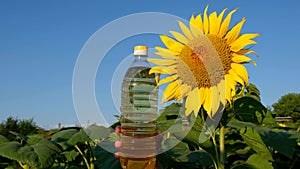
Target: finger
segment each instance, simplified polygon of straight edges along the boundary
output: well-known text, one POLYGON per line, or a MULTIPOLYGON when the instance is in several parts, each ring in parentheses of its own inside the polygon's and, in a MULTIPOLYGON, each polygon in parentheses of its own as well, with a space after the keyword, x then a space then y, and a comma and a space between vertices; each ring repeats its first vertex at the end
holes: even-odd
POLYGON ((122 144, 122 142, 120 141, 116 141, 114 144, 116 148, 121 148, 122 144))
POLYGON ((116 126, 115 128, 115 132, 118 134, 122 133, 121 132, 121 127, 120 126, 116 126))
POLYGON ((120 154, 121 153, 118 152, 114 153, 115 158, 120 158, 120 154))

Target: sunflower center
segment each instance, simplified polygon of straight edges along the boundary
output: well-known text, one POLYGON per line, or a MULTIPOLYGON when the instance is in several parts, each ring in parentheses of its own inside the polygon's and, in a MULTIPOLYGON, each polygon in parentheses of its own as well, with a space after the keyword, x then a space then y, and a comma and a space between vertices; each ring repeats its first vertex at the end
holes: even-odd
POLYGON ((214 35, 202 35, 204 36, 199 36, 192 40, 188 45, 184 46, 179 56, 177 70, 179 77, 184 83, 193 87, 199 87, 197 88, 216 86, 219 82, 225 78, 224 75, 227 74, 230 69, 232 54, 230 48, 227 44, 226 41, 214 35))
POLYGON ((218 53, 220 59, 222 63, 224 71, 225 74, 229 74, 228 73, 231 68, 231 63, 233 63, 232 59, 233 55, 232 57, 233 52, 231 51, 230 47, 227 43, 225 39, 220 38, 215 35, 208 34, 207 37, 211 42, 218 53))

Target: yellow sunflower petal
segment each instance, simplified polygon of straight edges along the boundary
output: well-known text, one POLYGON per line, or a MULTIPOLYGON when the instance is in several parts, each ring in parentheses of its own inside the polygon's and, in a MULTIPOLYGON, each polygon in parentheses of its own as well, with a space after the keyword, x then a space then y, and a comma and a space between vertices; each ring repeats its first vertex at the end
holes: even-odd
POLYGON ((231 95, 233 98, 236 94, 236 89, 232 89, 231 91, 231 95))
POLYGON ((183 23, 180 21, 178 21, 178 23, 184 35, 190 40, 194 39, 193 38, 192 34, 188 27, 183 23))
POLYGON ((157 65, 167 65, 165 66, 176 64, 177 63, 176 60, 164 59, 149 58, 147 58, 147 61, 157 65))
POLYGON ((158 51, 154 53, 164 58, 171 59, 176 59, 179 57, 175 55, 177 54, 176 53, 167 49, 160 47, 159 48, 158 46, 154 48, 158 51))
MULTIPOLYGON (((231 89, 232 91, 231 87, 227 86, 226 89, 226 100, 230 102, 231 102, 232 98, 231 93, 231 89)), ((226 83, 227 83, 227 82, 226 81, 226 83)))
POLYGON ((232 76, 230 74, 226 74, 225 76, 226 86, 228 86, 232 89, 236 87, 236 85, 237 85, 235 80, 233 80, 232 76))
POLYGON ((182 49, 185 46, 183 45, 177 41, 165 35, 161 35, 160 38, 165 45, 168 49, 177 53, 180 53, 182 49))
POLYGON ((236 54, 242 55, 247 54, 251 54, 252 53, 256 55, 257 56, 258 56, 257 53, 252 50, 248 49, 243 49, 236 52, 236 54))
POLYGON ((219 31, 218 37, 222 38, 226 33, 228 30, 230 23, 233 12, 234 13, 238 10, 236 9, 235 9, 231 11, 226 17, 222 23, 219 31))
POLYGON ((244 83, 245 81, 247 85, 248 83, 248 73, 246 69, 243 65, 235 63, 232 63, 231 66, 231 68, 235 71, 237 75, 241 77, 244 81, 244 83))
POLYGON ((200 17, 199 16, 200 20, 200 21, 193 17, 195 16, 193 14, 190 19, 190 29, 194 37, 196 37, 202 35, 203 33, 202 18, 200 17))
POLYGON ((210 29, 209 33, 211 34, 218 35, 221 25, 224 14, 227 9, 226 7, 220 14, 218 17, 216 12, 211 13, 209 17, 209 24, 210 22, 209 26, 210 24, 209 29, 210 29))
POLYGON ((218 13, 214 12, 210 14, 209 17, 209 34, 214 34, 215 36, 218 32, 217 18, 217 14, 218 13))
POLYGON ((203 108, 207 111, 208 115, 210 115, 212 102, 212 95, 211 88, 206 88, 206 96, 203 107, 205 107, 203 108))
POLYGON ((170 96, 166 98, 166 101, 174 100, 180 96, 180 89, 178 85, 173 91, 171 95, 168 95, 170 96))
POLYGON ((200 99, 199 104, 200 106, 204 104, 205 99, 206 95, 206 89, 202 87, 202 88, 199 89, 199 95, 200 99))
POLYGON ((173 65, 171 66, 167 66, 169 67, 163 66, 157 66, 153 67, 150 69, 149 74, 155 73, 168 74, 175 74, 177 72, 176 69, 177 65, 173 65))
POLYGON ((225 74, 226 88, 226 98, 229 102, 230 101, 232 100, 232 96, 236 95, 235 94, 235 90, 237 83, 234 79, 233 81, 232 75, 228 74, 226 76, 225 74))
POLYGON ((174 31, 170 31, 171 34, 180 42, 186 45, 187 45, 189 41, 185 36, 178 32, 174 31))
POLYGON ((220 92, 217 86, 212 86, 211 89, 212 101, 211 106, 211 110, 212 111, 208 112, 208 115, 212 118, 217 112, 219 108, 220 104, 220 92))
POLYGON ((161 85, 175 80, 179 77, 178 76, 176 73, 175 75, 169 76, 163 79, 161 79, 157 85, 161 85))
POLYGON ((167 97, 168 98, 170 98, 170 97, 174 92, 177 87, 178 89, 178 84, 179 82, 177 81, 175 81, 171 83, 165 88, 162 98, 162 102, 161 102, 162 104, 168 101, 167 97))
POLYGON ((200 13, 195 19, 194 23, 192 24, 196 25, 196 26, 199 30, 201 33, 202 35, 203 33, 203 29, 204 29, 203 25, 202 16, 200 13))
POLYGON ((197 117, 198 112, 200 108, 199 99, 199 97, 198 88, 194 88, 188 95, 185 103, 185 108, 186 108, 185 112, 186 116, 190 115, 193 111, 196 117, 197 117))
POLYGON ((220 30, 222 22, 223 17, 225 12, 227 9, 228 8, 223 9, 222 11, 217 18, 215 25, 216 29, 217 29, 217 33, 215 34, 218 34, 220 30))
POLYGON ((226 103, 226 83, 224 78, 223 80, 221 80, 217 86, 219 93, 219 99, 220 101, 223 105, 224 107, 226 103))
POLYGON ((233 53, 232 61, 236 63, 245 63, 252 62, 256 67, 256 62, 254 61, 250 58, 246 56, 237 54, 235 53, 233 53))
POLYGON ((228 44, 230 44, 238 38, 236 37, 238 37, 242 27, 246 20, 244 17, 240 22, 233 27, 226 35, 225 38, 226 39, 228 44))
POLYGON ((207 34, 209 33, 209 20, 207 14, 208 6, 210 5, 207 5, 204 11, 204 21, 203 25, 204 29, 204 33, 207 34))
POLYGON ((187 85, 188 84, 184 84, 179 87, 180 89, 180 96, 178 98, 178 103, 182 98, 186 97, 186 96, 191 90, 191 86, 187 85))
POLYGON ((244 81, 241 77, 237 75, 235 71, 232 69, 230 69, 229 72, 228 72, 232 79, 237 82, 241 84, 242 85, 244 85, 245 82, 244 81))
POLYGON ((244 34, 239 37, 233 42, 232 42, 230 46, 231 46, 231 50, 235 52, 239 51, 240 50, 246 46, 251 44, 255 44, 257 43, 253 40, 250 39, 252 39, 259 36, 259 34, 244 34))

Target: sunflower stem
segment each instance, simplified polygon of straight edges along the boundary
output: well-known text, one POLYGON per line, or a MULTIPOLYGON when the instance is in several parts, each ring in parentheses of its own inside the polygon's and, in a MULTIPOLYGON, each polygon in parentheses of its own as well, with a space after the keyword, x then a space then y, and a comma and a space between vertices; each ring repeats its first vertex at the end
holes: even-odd
POLYGON ((225 130, 223 125, 221 125, 220 132, 220 137, 219 135, 220 139, 220 148, 219 146, 220 150, 220 168, 223 169, 225 168, 225 137, 224 139, 225 135, 225 130))
POLYGON ((85 156, 81 150, 78 146, 78 145, 73 146, 76 148, 82 157, 88 169, 92 169, 91 168, 88 161, 85 156))
POLYGON ((211 136, 214 146, 214 148, 216 157, 216 161, 219 167, 220 165, 219 154, 216 141, 215 136, 216 136, 214 132, 212 136, 212 138, 211 136))

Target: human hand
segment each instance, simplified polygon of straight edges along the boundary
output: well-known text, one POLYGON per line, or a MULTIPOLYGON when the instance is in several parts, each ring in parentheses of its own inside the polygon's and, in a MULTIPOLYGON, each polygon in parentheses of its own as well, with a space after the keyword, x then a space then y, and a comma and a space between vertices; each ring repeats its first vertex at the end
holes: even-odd
MULTIPOLYGON (((116 141, 114 144, 115 148, 120 149, 122 145, 122 142, 120 141, 116 141)), ((116 126, 118 127, 115 127, 115 131, 119 136, 121 132, 121 127, 120 126, 116 126)), ((115 158, 120 158, 120 152, 115 152, 117 153, 114 153, 115 158)))

